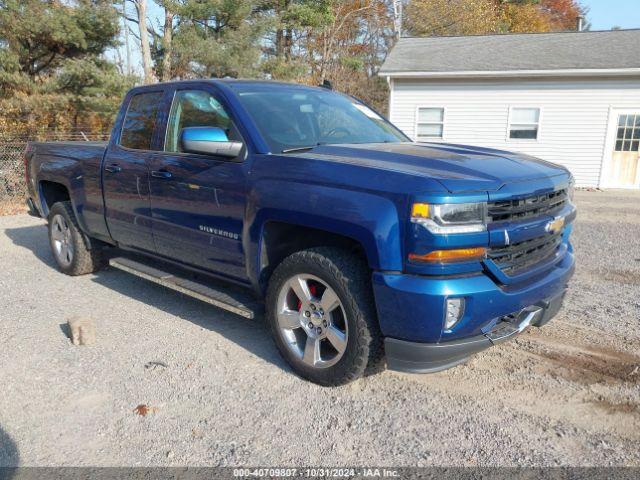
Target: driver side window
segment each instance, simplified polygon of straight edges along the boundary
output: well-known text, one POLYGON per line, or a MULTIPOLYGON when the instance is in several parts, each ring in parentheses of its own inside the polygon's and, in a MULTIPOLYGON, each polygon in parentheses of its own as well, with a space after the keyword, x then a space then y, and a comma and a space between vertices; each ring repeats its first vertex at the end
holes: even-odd
POLYGON ((230 117, 221 104, 208 92, 197 90, 176 91, 172 104, 167 126, 164 151, 178 153, 183 152, 180 140, 182 129, 190 127, 218 127, 225 131, 229 140, 236 140, 230 117))

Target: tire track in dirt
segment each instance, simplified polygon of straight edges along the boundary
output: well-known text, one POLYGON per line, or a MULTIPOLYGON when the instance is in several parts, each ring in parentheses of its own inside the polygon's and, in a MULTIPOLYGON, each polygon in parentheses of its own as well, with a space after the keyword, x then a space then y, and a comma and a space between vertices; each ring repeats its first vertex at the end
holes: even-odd
POLYGON ((602 382, 613 384, 620 383, 632 383, 640 386, 640 357, 609 347, 595 346, 577 342, 570 343, 554 338, 540 336, 533 333, 527 338, 528 342, 523 342, 526 347, 526 351, 547 361, 545 366, 550 375, 560 375, 570 381, 587 385, 602 382))
POLYGON ((640 357, 613 345, 615 337, 604 337, 596 331, 570 329, 565 325, 550 325, 542 329, 531 328, 515 341, 490 349, 451 371, 422 377, 408 376, 415 381, 424 383, 426 387, 463 396, 469 401, 478 403, 489 410, 512 411, 538 418, 543 424, 552 425, 566 424, 595 433, 614 434, 623 438, 637 441, 640 437, 640 357))

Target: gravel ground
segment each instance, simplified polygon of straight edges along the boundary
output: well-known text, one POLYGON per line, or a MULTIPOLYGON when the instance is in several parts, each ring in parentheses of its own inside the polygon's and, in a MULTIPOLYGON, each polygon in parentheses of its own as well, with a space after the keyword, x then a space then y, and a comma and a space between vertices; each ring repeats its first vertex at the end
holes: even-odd
POLYGON ((43 222, 23 215, 0 218, 0 388, 0 465, 146 466, 151 465, 379 465, 402 466, 451 465, 573 465, 640 465, 640 195, 636 192, 577 192, 580 212, 574 238, 579 266, 562 313, 544 329, 530 329, 517 340, 492 349, 451 370, 434 375, 418 376, 388 372, 337 389, 321 388, 297 378, 281 360, 262 321, 247 321, 114 269, 76 279, 62 275, 53 266, 43 222), (88 347, 73 347, 61 327, 72 315, 88 315, 97 322, 98 344, 88 347), (133 412, 141 403, 150 407, 146 417, 133 412))

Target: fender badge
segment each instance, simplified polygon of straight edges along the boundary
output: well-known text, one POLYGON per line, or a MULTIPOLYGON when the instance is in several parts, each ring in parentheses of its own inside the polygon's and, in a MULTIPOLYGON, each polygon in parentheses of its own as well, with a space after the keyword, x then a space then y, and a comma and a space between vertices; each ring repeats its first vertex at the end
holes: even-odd
POLYGON ((203 232, 222 237, 235 240, 239 240, 240 236, 239 234, 216 228, 204 225, 199 225, 198 229, 203 232))
POLYGON ((545 231, 549 232, 550 233, 556 233, 558 232, 564 227, 565 223, 565 218, 563 217, 556 217, 555 219, 549 222, 545 225, 545 231))
POLYGON ((504 230, 504 241, 506 246, 510 245, 510 238, 507 230, 504 230))

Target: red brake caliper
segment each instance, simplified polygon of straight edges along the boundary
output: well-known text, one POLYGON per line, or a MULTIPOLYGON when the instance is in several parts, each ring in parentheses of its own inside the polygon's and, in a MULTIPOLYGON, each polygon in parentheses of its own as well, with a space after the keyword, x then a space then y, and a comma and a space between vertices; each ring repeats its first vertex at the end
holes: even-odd
MULTIPOLYGON (((313 297, 317 297, 317 285, 315 284, 308 284, 309 291, 310 293, 313 297)), ((298 299, 298 303, 297 306, 299 312, 301 309, 302 304, 300 299, 298 299)))

